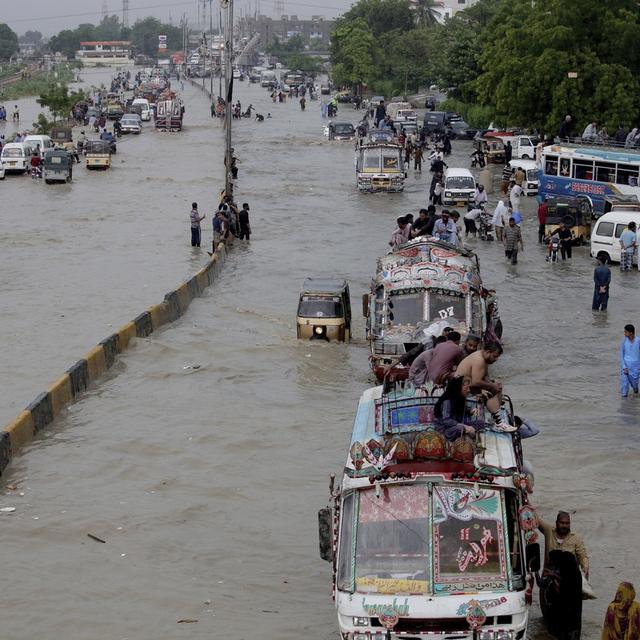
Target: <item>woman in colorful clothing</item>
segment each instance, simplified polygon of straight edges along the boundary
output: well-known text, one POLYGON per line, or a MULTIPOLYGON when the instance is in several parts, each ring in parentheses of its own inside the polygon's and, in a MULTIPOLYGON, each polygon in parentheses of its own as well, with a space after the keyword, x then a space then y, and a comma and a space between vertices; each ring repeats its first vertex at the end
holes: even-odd
POLYGON ((614 600, 610 604, 607 609, 602 635, 602 640, 640 640, 640 603, 635 601, 636 593, 633 584, 626 582, 621 582, 617 590, 614 600))

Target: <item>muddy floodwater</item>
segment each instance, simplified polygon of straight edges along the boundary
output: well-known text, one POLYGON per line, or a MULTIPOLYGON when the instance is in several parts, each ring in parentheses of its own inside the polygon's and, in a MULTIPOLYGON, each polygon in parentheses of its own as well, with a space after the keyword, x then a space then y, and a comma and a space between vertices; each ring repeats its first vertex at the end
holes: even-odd
MULTIPOLYGON (((240 159, 239 200, 251 203, 252 241, 234 248, 219 280, 176 323, 136 343, 96 386, 16 458, 0 483, 0 506, 16 506, 14 514, 0 513, 3 587, 0 597, 2 640, 63 637, 67 640, 110 639, 324 640, 338 637, 329 566, 318 558, 316 511, 327 503, 329 473, 341 474, 358 397, 371 383, 359 299, 368 288, 377 256, 385 252, 397 216, 423 206, 430 173, 410 170, 406 192, 396 195, 360 195, 355 188, 353 144, 326 141, 318 102, 301 112, 297 101, 274 105, 263 88, 239 82, 238 98, 271 119, 234 122, 234 146, 240 159), (295 308, 302 280, 309 275, 332 275, 349 279, 356 318, 352 344, 306 344, 295 339, 295 308)), ((157 134, 148 123, 140 138, 122 139, 110 173, 90 173, 78 165, 71 185, 47 186, 13 175, 0 184, 3 205, 0 220, 0 335, 3 347, 0 416, 6 422, 99 340, 155 302, 205 263, 216 193, 221 184, 222 130, 201 93, 187 84, 185 130, 180 134, 157 134), (202 251, 190 249, 188 213, 194 199, 205 214, 202 251)), ((525 442, 525 454, 537 471, 533 502, 549 520, 560 509, 571 511, 573 529, 584 536, 591 558, 591 579, 599 599, 585 603, 583 639, 597 638, 605 609, 620 580, 638 581, 640 564, 639 399, 618 397, 618 350, 624 323, 640 323, 640 273, 614 274, 608 314, 591 312, 593 262, 584 246, 565 264, 548 264, 538 243, 534 199, 525 204, 524 250, 516 267, 506 263, 500 245, 473 240, 485 282, 498 290, 505 333, 505 352, 493 369, 514 401, 517 413, 535 421, 542 434, 525 442)), ((448 166, 468 166, 471 143, 456 141, 448 166)), ((534 605, 530 637, 547 638, 534 605)), ((108 69, 87 74, 88 83, 109 79, 108 69)), ((22 110, 35 118, 35 102, 24 100, 22 110)), ((344 108, 338 116, 356 122, 358 113, 344 108)))

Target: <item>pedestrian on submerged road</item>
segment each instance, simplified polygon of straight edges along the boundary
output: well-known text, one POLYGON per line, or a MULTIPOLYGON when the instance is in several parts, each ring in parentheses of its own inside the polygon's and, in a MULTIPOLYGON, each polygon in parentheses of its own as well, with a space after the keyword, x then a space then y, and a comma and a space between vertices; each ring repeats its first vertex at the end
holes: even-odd
POLYGON ((505 249, 505 257, 511 261, 511 264, 517 264, 518 246, 523 250, 524 249, 521 231, 519 227, 516 224, 514 217, 510 217, 508 226, 504 229, 503 233, 505 249))
POLYGON ((631 323, 624 326, 624 336, 620 348, 621 373, 620 388, 622 398, 627 397, 629 392, 629 386, 631 386, 635 394, 639 394, 640 368, 640 338, 635 335, 635 327, 631 323))
POLYGON ((197 203, 193 202, 192 205, 192 209, 190 214, 191 232, 191 247, 201 247, 201 229, 200 222, 205 218, 205 214, 200 215, 198 211, 198 207, 197 203))
POLYGON ((239 223, 240 228, 239 239, 245 239, 248 241, 250 240, 251 230, 249 218, 249 212, 250 208, 248 203, 243 203, 242 208, 238 213, 239 223))
POLYGON ((592 306, 592 310, 603 311, 607 310, 609 294, 609 288, 611 280, 611 270, 606 266, 604 257, 598 256, 597 260, 598 264, 594 270, 593 278, 594 282, 594 292, 592 306))

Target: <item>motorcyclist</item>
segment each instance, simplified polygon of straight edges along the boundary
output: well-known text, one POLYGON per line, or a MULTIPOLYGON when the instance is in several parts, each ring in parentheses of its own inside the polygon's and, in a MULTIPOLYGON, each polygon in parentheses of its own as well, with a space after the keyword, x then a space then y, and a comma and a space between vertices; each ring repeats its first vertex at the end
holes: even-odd
POLYGON ((559 251, 560 245, 559 228, 556 228, 553 233, 546 237, 545 240, 547 243, 547 250, 546 262, 551 260, 552 253, 555 249, 556 255, 556 262, 557 260, 557 252, 559 251))
POLYGON ((105 128, 104 128, 100 136, 100 139, 111 143, 114 142, 114 137, 112 133, 110 132, 105 128))
POLYGON ((122 134, 122 128, 119 120, 115 120, 113 127, 114 133, 116 137, 120 137, 122 134))

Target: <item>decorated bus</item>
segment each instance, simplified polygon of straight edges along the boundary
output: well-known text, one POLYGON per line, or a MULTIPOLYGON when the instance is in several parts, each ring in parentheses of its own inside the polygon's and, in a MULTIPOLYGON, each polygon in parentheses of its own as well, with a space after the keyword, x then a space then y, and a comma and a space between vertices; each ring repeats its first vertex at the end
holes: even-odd
POLYGON ((482 337, 486 327, 486 310, 478 259, 473 252, 430 238, 418 238, 400 246, 397 250, 378 259, 376 274, 371 286, 371 293, 364 296, 363 309, 367 319, 367 334, 371 347, 370 363, 377 378, 380 382, 391 367, 395 367, 396 378, 409 371, 397 366, 403 355, 421 343, 441 334, 443 327, 450 327, 464 336, 471 333, 482 337))
MULTIPOLYGON (((437 399, 396 385, 385 389, 381 386, 364 391, 358 406, 341 486, 330 484, 331 504, 319 513, 321 557, 332 563, 334 596, 341 639, 362 640, 454 638, 458 640, 514 640, 526 637, 533 577, 540 560, 535 509, 528 502, 534 479, 524 471, 519 436, 491 431, 490 426, 471 437, 464 435, 450 442, 434 426, 434 404, 437 399)), ((490 420, 478 399, 467 399, 467 413, 471 422, 490 420)))

